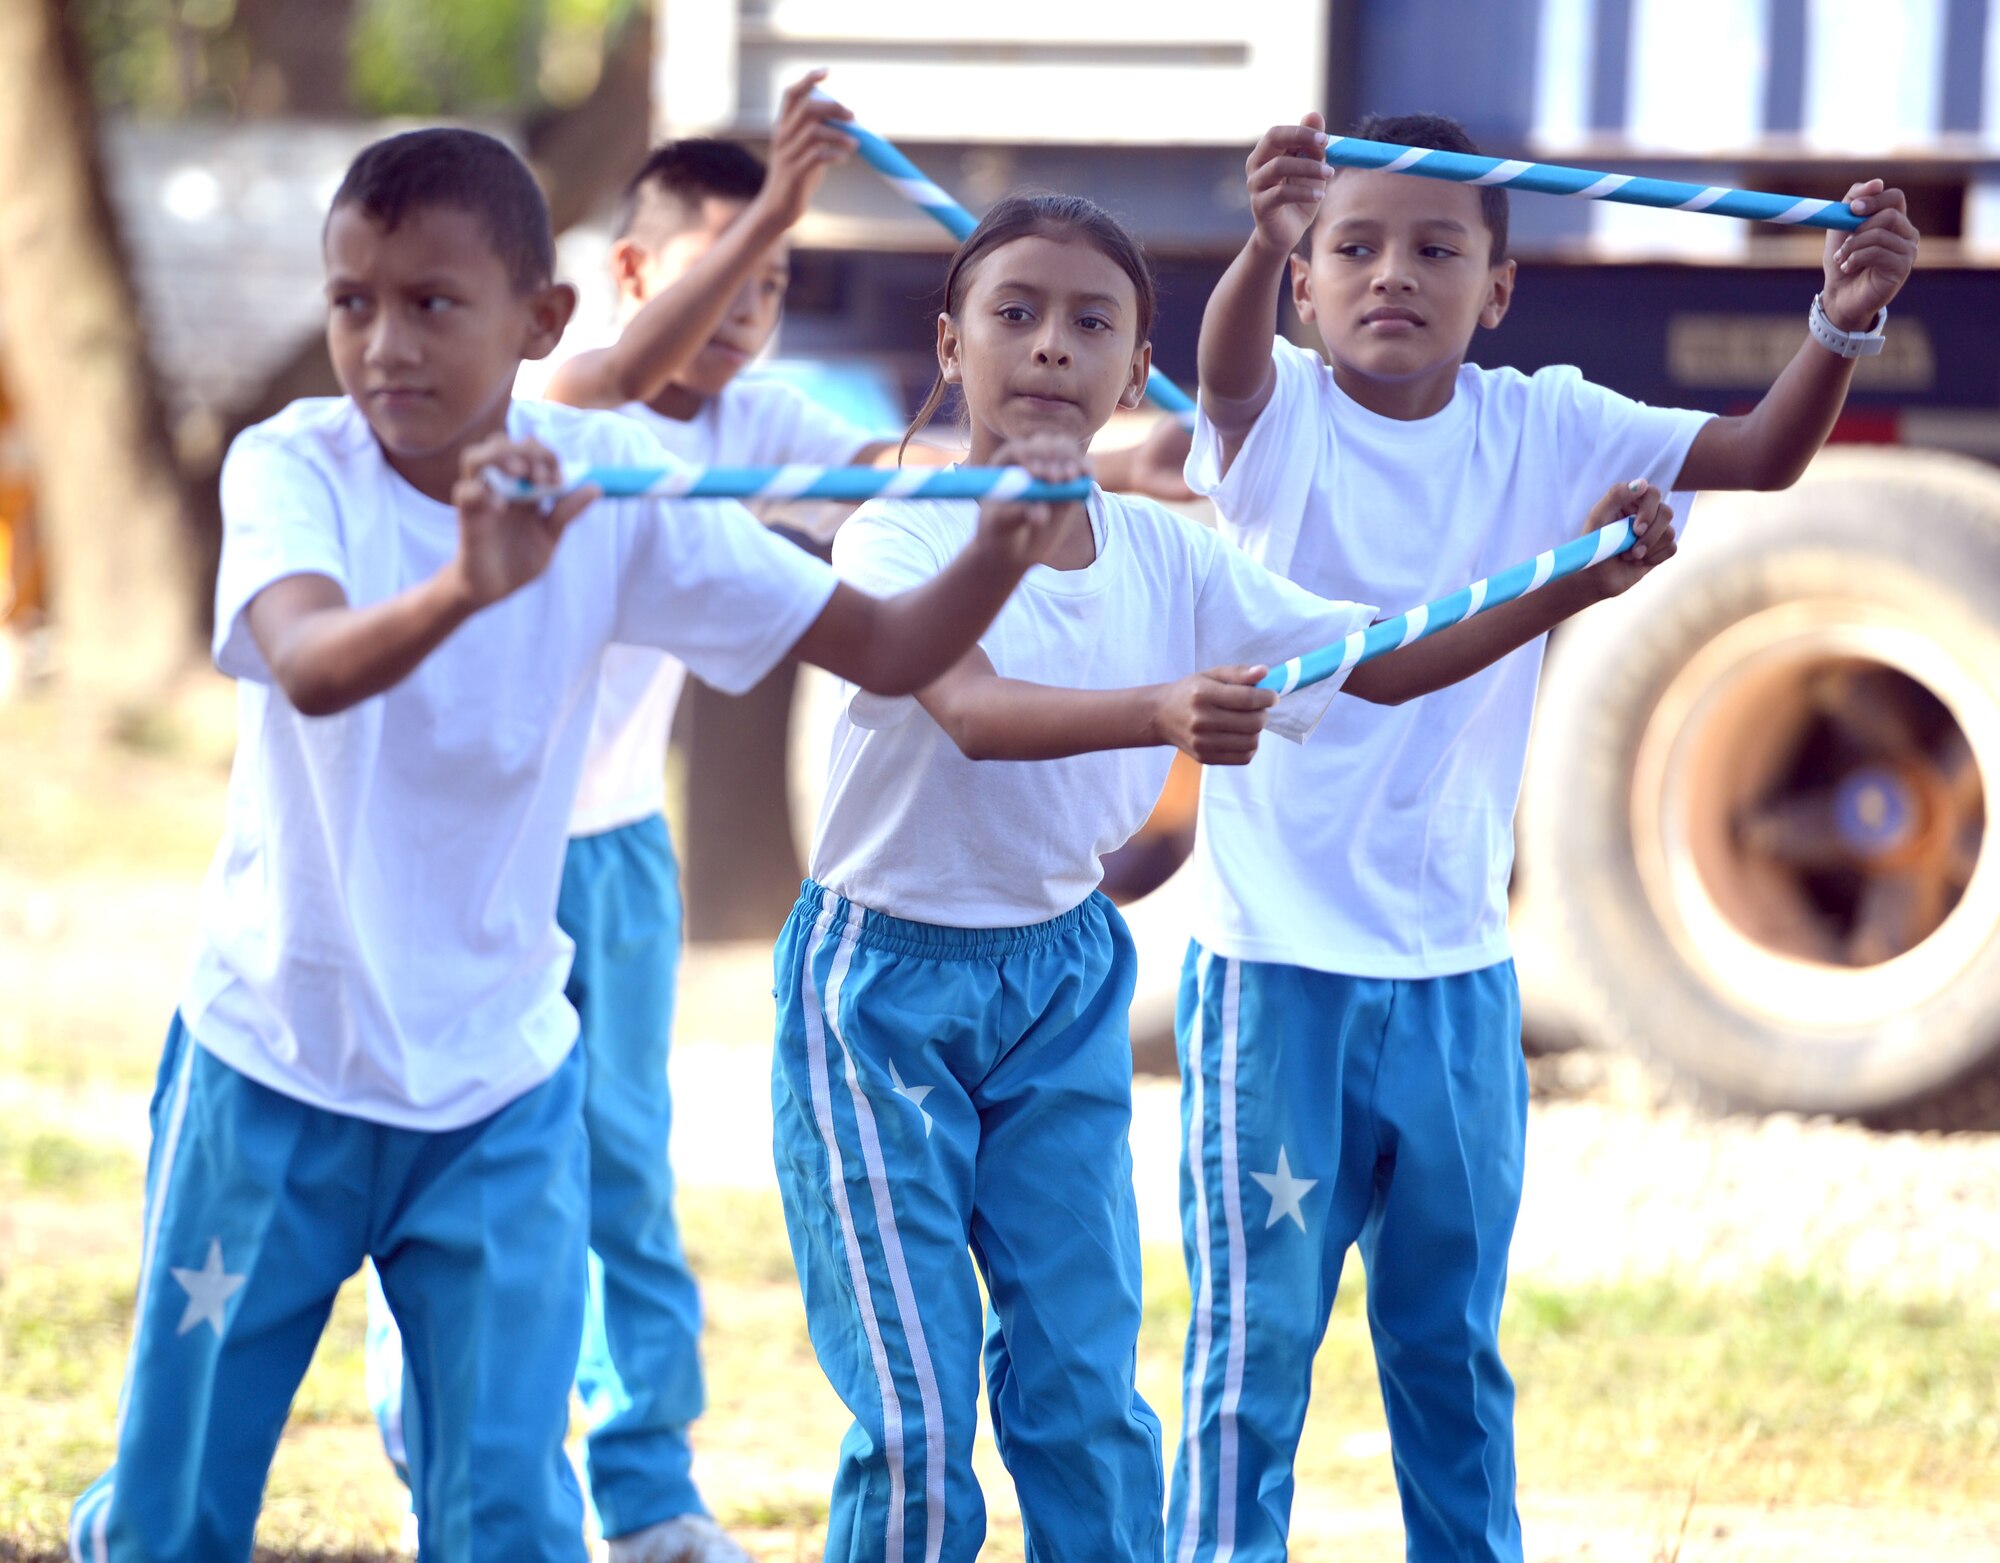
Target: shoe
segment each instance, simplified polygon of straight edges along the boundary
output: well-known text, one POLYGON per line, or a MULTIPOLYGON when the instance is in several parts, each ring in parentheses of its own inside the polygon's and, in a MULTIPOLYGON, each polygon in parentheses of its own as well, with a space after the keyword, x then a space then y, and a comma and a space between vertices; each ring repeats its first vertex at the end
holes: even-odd
POLYGON ((749 1554, 728 1536, 715 1521, 702 1514, 681 1515, 608 1542, 609 1563, 755 1563, 749 1554))

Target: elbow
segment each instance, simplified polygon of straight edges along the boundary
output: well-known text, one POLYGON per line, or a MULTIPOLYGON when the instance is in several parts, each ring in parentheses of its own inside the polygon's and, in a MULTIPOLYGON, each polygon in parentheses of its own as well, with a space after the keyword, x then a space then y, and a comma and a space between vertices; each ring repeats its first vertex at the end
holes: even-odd
POLYGON ((976 762, 988 761, 1004 757, 981 724, 967 714, 947 710, 934 718, 962 755, 967 759, 976 762))
POLYGON ((1705 489, 1773 492, 1790 488, 1803 476, 1821 447, 1815 442, 1805 449, 1773 448, 1758 440, 1745 440, 1717 454, 1720 459, 1688 464, 1698 468, 1692 474, 1685 470, 1675 485, 1696 490, 1705 489))
POLYGON ((981 762, 1012 758, 1005 741, 1005 727, 979 700, 962 696, 955 690, 941 690, 923 703, 927 712, 966 759, 981 762))
POLYGON ((1730 470, 1709 482, 1688 485, 1697 489, 1702 487, 1754 492, 1775 492, 1790 488, 1803 476, 1817 450, 1798 454, 1783 452, 1746 453, 1730 470))
POLYGON ((872 661, 870 666, 853 681, 870 694, 884 698, 901 698, 915 695, 928 684, 929 679, 917 676, 917 671, 903 666, 872 661))
POLYGON ((298 659, 281 658, 271 665, 272 679, 287 701, 298 713, 311 719, 339 714, 354 703, 333 681, 299 665, 298 659))
POLYGON ((313 719, 336 715, 348 708, 349 702, 342 698, 339 692, 323 683, 297 678, 287 679, 280 675, 277 680, 288 701, 302 715, 313 719))
POLYGON ((623 371, 614 374, 602 389, 610 393, 585 405, 602 408, 621 408, 635 402, 648 402, 662 391, 662 385, 648 383, 646 378, 635 372, 623 371))
POLYGON ((1817 452, 1813 451, 1781 461, 1769 462, 1756 476, 1758 480, 1746 486, 1761 492, 1774 492, 1791 488, 1803 476, 1817 452))
POLYGON ((311 718, 317 718, 335 715, 345 708, 330 692, 307 685, 286 685, 281 682, 280 686, 284 691, 288 701, 301 715, 311 718))

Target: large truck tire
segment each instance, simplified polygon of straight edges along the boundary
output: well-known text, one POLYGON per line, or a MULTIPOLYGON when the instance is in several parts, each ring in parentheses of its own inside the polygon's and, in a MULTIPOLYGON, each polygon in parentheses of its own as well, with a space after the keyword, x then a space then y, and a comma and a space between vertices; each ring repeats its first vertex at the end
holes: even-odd
POLYGON ((1703 496, 1681 556, 1629 595, 1583 615, 1555 639, 1544 681, 1521 817, 1523 890, 1539 900, 1554 972, 1583 1030, 1599 1042, 1641 1048, 1704 1099, 1723 1108, 1831 1113, 1912 1127, 2000 1127, 2000 851, 1985 850, 2000 777, 2000 475, 1979 464, 1924 452, 1833 451, 1783 494, 1703 496))

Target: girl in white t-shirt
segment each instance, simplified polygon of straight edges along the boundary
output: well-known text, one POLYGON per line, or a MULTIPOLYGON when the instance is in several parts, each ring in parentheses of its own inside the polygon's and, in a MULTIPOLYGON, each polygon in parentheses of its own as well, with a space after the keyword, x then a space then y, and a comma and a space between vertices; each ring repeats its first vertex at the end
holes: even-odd
MULTIPOLYGON (((883 700, 848 689, 808 882, 777 951, 778 1034, 773 1086, 779 1175, 817 1355, 855 1417, 835 1480, 828 1559, 973 1558, 985 1531, 972 1457, 982 1341, 993 1422, 1035 1556, 1110 1559, 1160 1556, 1163 1501, 1159 1423, 1133 1386, 1141 1272, 1129 1152, 1132 941, 1098 886, 1101 858, 1139 828, 1162 787, 1175 746, 1216 765, 1247 761, 1265 725, 1302 738, 1333 695, 1324 686, 1280 703, 1254 686, 1266 662, 1365 625, 1372 610, 1295 588, 1156 503, 1098 492, 1060 518, 1055 543, 974 653, 916 697, 883 700), (981 1276, 993 1301, 990 1330, 982 1319, 981 1276)), ((1139 248, 1107 214, 1083 199, 1034 196, 997 205, 952 260, 938 329, 939 385, 919 424, 953 385, 964 395, 973 463, 1018 461, 1055 480, 1084 471, 1084 449, 1118 407, 1138 404, 1149 366, 1153 289, 1139 248)), ((977 524, 973 503, 900 500, 867 505, 836 538, 835 569, 877 589, 930 577, 977 524)))

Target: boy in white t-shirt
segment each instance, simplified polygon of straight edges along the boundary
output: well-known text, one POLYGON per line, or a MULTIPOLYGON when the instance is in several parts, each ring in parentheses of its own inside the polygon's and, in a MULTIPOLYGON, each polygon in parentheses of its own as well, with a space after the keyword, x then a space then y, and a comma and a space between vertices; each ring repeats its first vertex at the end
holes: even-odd
MULTIPOLYGON (((699 1294, 678 1235, 668 1148, 672 1106, 667 1070, 682 923, 677 866, 663 812, 663 758, 687 670, 678 658, 645 646, 615 646, 607 652, 571 827, 557 920, 577 947, 568 993, 579 1014, 590 1152, 592 1259, 578 1388, 589 1416, 588 1493, 615 1563, 737 1563, 747 1557, 708 1517, 692 1475, 689 1427, 703 1411, 699 1294)), ((789 275, 788 239, 830 166, 848 158, 855 143, 834 126, 848 111, 813 92, 826 73, 814 71, 788 88, 773 135, 769 170, 738 143, 697 137, 657 147, 629 184, 609 260, 623 315, 615 343, 570 356, 550 374, 547 395, 575 406, 613 408, 642 425, 668 452, 692 465, 874 464, 896 449, 753 365, 778 328, 789 275)), ((1106 456, 1105 482, 1184 498, 1185 431, 1166 425, 1143 445, 1106 456)), ((370 1396, 392 1456, 401 1465, 405 1430, 393 1324, 371 1291, 370 1396)), ((947 453, 913 445, 914 462, 941 465, 947 453)))
MULTIPOLYGON (((1205 774, 1197 854, 1201 895, 1179 1016, 1187 1139, 1181 1196, 1194 1307, 1168 1534, 1181 1559, 1282 1559, 1311 1370, 1349 1245, 1359 1243, 1411 1559, 1519 1559, 1510 1381, 1497 1348, 1506 1259, 1521 1188, 1527 1094, 1506 917, 1514 813, 1545 630, 1628 578, 1605 566, 1516 603, 1508 632, 1523 648, 1474 676, 1396 708, 1338 701, 1312 746, 1265 746, 1247 768, 1205 774)), ((1647 407, 1556 368, 1530 376, 1465 363, 1476 328, 1499 325, 1513 291, 1505 193, 1382 172, 1330 172, 1319 116, 1267 133, 1247 162, 1255 231, 1207 304, 1200 340, 1201 411, 1188 479, 1215 500, 1227 534, 1255 557, 1316 592, 1411 606, 1555 544, 1586 498, 1611 481, 1648 479, 1664 488, 1782 487, 1794 480, 1834 425, 1857 353, 1870 350, 1917 246, 1900 193, 1870 182, 1848 192, 1862 230, 1827 239, 1825 284, 1800 351, 1756 410, 1738 419, 1647 407), (1293 301, 1332 361, 1270 336, 1287 273, 1293 301)), ((1472 152, 1462 128, 1435 115, 1368 121, 1358 136, 1472 152)))
MULTIPOLYGON (((576 1384, 588 1418, 587 1486, 596 1528, 609 1538, 614 1563, 737 1563, 747 1557, 709 1518, 693 1479, 689 1428, 703 1411, 699 1295, 678 1234, 668 1147, 672 1107, 667 1070, 682 927, 678 867, 663 812, 666 745, 688 670, 684 660, 651 646, 615 645, 605 653, 570 828, 556 919, 576 948, 568 985, 584 1057, 591 1224, 586 1322, 576 1384)), ((788 93, 769 172, 746 149, 725 140, 676 141, 656 149, 629 184, 609 263, 625 315, 615 344, 566 358, 548 378, 549 398, 576 406, 614 408, 689 465, 841 464, 873 458, 885 445, 774 376, 740 375, 776 329, 787 277, 782 238, 807 205, 827 166, 853 143, 824 124, 838 106, 809 99, 803 83, 788 93)), ((368 1395, 391 1457, 402 1470, 407 1429, 396 1329, 378 1289, 370 1288, 368 1395)))
POLYGON ((170 1029, 155 1097, 134 1339, 118 1416, 115 1463, 72 1511, 71 1552, 78 1559, 248 1563, 264 1479, 288 1410, 340 1284, 371 1256, 403 1330, 420 1418, 408 1455, 425 1558, 582 1559, 581 1499, 562 1447, 583 1314, 587 1193, 575 1014, 563 994, 572 952, 554 917, 566 830, 605 646, 625 641, 667 648, 725 687, 742 688, 794 653, 891 692, 916 688, 961 657, 1031 561, 1047 523, 1034 507, 988 507, 976 543, 935 582, 889 601, 865 597, 729 504, 598 507, 587 489, 548 506, 499 500, 484 469, 551 483, 567 459, 633 465, 659 459, 652 442, 627 420, 510 399, 519 361, 552 348, 575 303, 556 283, 547 211, 531 174, 500 142, 467 130, 424 130, 377 142, 350 167, 325 225, 329 351, 346 397, 303 401, 238 437, 225 464, 215 655, 239 681, 239 740, 225 832, 202 894, 197 958, 170 1029))

